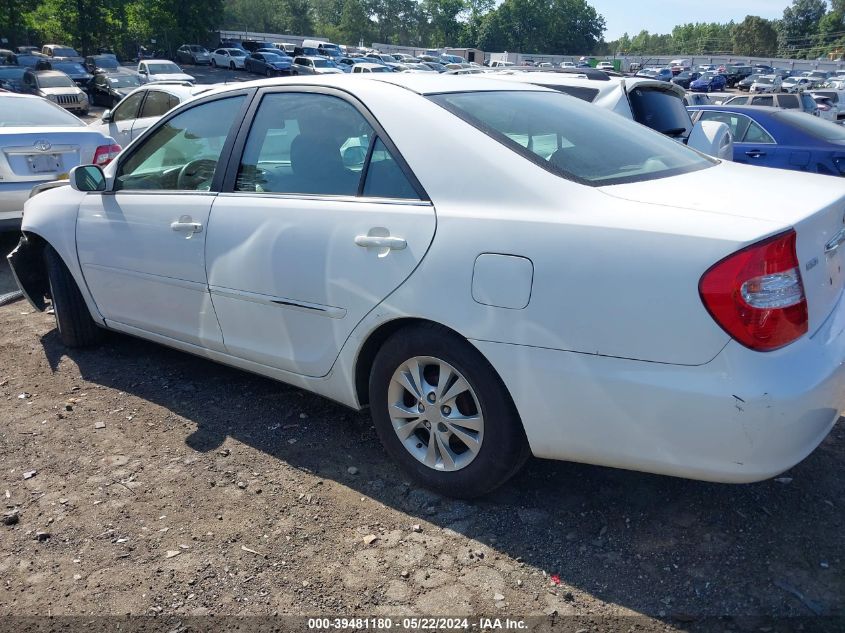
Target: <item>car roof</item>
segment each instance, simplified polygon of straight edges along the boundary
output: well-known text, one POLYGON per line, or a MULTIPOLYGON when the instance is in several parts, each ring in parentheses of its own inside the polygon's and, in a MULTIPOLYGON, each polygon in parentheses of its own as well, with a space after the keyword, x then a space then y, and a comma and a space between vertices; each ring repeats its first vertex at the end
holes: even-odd
POLYGON ((67 76, 66 74, 60 71, 52 70, 33 70, 29 72, 31 72, 39 77, 44 76, 67 76))
POLYGON ((758 113, 766 113, 771 114, 785 111, 783 109, 769 106, 732 105, 731 103, 726 105, 705 105, 689 106, 690 109, 701 110, 728 111, 733 111, 739 113, 745 113, 749 114, 758 113))
POLYGON ((149 59, 147 60, 142 60, 141 63, 152 64, 156 64, 163 63, 172 64, 176 64, 170 60, 164 59, 149 59))

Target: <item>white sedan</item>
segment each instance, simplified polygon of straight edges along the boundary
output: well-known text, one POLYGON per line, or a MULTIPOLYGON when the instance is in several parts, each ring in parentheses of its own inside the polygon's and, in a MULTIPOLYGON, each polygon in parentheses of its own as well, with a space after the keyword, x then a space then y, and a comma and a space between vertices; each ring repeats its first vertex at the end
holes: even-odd
POLYGON ((144 60, 138 63, 137 72, 150 82, 156 81, 183 82, 192 84, 196 81, 194 77, 186 73, 176 64, 168 60, 144 60))
POLYGON ((845 384, 845 248, 845 183, 817 175, 761 169, 708 158, 648 129, 552 89, 476 77, 391 73, 355 83, 344 76, 246 83, 218 88, 170 111, 106 167, 77 167, 68 186, 38 194, 25 207, 22 242, 9 258, 19 284, 37 310, 52 302, 61 339, 69 346, 94 345, 105 327, 290 383, 358 409, 368 406, 383 447, 415 481, 446 494, 471 498, 504 483, 533 455, 723 482, 751 482, 776 475, 810 455, 839 418, 845 384), (689 196, 694 191, 719 191, 716 197, 689 196), (743 197, 739 208, 723 202, 743 197))
POLYGON ((211 65, 214 67, 228 68, 232 70, 245 68, 245 62, 248 55, 245 50, 237 48, 218 48, 211 55, 211 65))

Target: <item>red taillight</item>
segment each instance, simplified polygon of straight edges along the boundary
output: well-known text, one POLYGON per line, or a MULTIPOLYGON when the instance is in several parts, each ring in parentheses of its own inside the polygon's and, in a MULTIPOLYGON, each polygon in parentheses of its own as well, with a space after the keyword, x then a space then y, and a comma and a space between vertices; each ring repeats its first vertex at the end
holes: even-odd
POLYGON ((796 234, 793 229, 745 248, 725 258, 710 268, 702 277, 699 284, 699 292, 705 307, 718 324, 733 338, 745 346, 758 351, 771 351, 789 344, 808 331, 808 310, 796 252, 796 234))
POLYGON ((92 161, 94 165, 104 166, 110 163, 121 151, 121 146, 114 144, 102 145, 96 148, 92 161))

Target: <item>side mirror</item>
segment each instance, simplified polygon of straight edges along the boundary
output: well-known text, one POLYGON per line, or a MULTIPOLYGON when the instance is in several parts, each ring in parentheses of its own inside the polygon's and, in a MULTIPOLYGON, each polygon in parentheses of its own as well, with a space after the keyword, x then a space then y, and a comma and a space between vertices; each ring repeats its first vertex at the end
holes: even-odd
POLYGON ((106 178, 101 168, 95 165, 80 165, 71 169, 69 173, 69 179, 71 187, 76 191, 85 192, 94 192, 105 191, 106 185, 106 178))
POLYGON ((108 123, 112 121, 112 111, 107 109, 103 112, 102 117, 101 116, 103 122, 108 123))
POLYGON ((692 129, 687 142, 688 146, 701 152, 722 160, 733 160, 733 138, 729 127, 724 123, 716 121, 699 121, 692 129))

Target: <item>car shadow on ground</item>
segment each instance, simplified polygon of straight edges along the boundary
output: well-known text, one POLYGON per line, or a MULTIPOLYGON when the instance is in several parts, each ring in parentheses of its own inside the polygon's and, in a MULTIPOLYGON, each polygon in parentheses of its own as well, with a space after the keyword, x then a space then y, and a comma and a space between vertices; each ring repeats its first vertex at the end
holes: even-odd
POLYGON ((841 422, 817 451, 785 476, 792 479, 748 485, 719 485, 578 464, 533 460, 510 482, 488 497, 471 502, 446 499, 411 485, 383 452, 368 416, 286 385, 129 337, 109 333, 101 348, 66 351, 54 329, 42 338, 43 349, 53 370, 66 354, 76 363, 85 381, 123 391, 171 410, 196 426, 184 441, 196 452, 214 451, 229 437, 322 478, 332 479, 381 503, 490 546, 496 552, 559 577, 564 585, 632 610, 653 615, 777 614, 804 616, 820 613, 842 616, 845 591, 841 542, 845 485, 841 476, 844 441, 841 422), (349 475, 349 466, 359 469, 357 475, 349 475))

